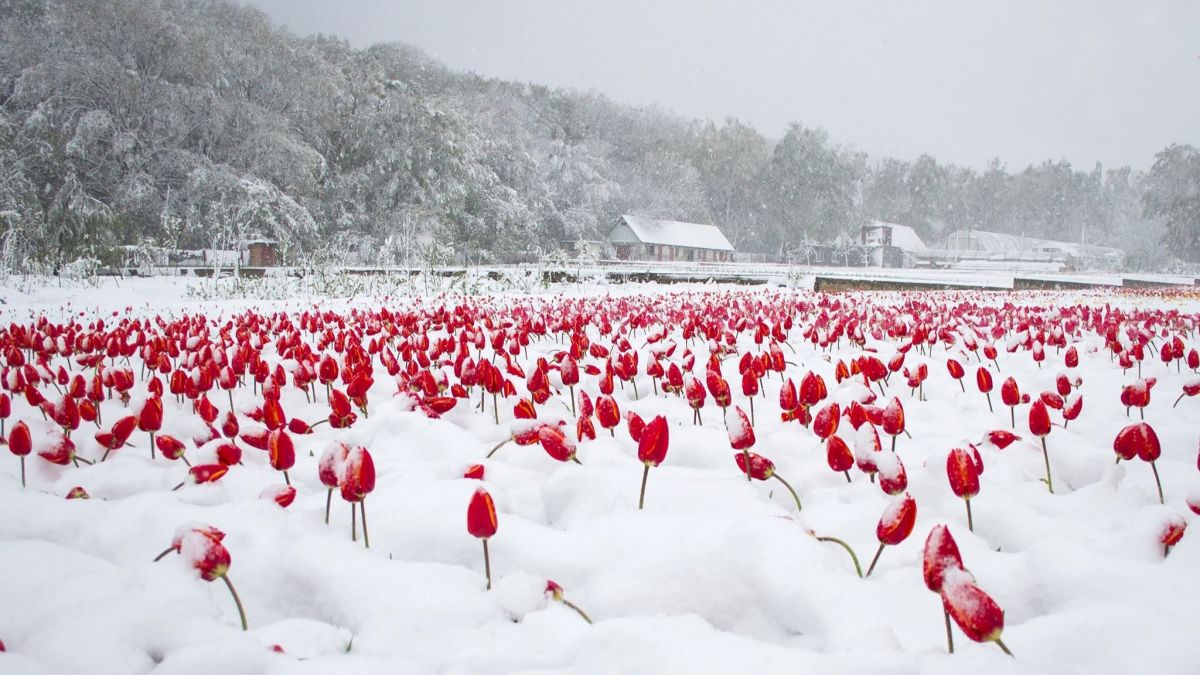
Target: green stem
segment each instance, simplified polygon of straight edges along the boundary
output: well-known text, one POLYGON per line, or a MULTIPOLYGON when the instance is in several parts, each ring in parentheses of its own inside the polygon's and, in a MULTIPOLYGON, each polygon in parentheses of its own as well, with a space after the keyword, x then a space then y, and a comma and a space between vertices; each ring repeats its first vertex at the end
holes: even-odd
POLYGON ((1160 504, 1165 504, 1164 496, 1159 475, 1157 471, 1156 464, 1153 460, 1150 462, 1156 483, 1158 494, 1160 500, 1160 504))
POLYGON ((1052 478, 1048 456, 1048 452, 1045 439, 1045 436, 1041 436, 1041 442, 1043 450, 1046 472, 1046 482, 1050 493, 1053 494, 1052 478))
POLYGON ((355 502, 350 502, 352 509, 352 541, 357 541, 357 506, 355 502))
POLYGON ((851 557, 857 573, 860 578, 864 576, 857 556, 851 547, 846 543, 840 539, 828 536, 817 536, 817 541, 836 543, 845 549, 851 557))
POLYGON ((22 487, 25 488, 26 486, 26 479, 25 456, 20 456, 21 477, 22 487))
POLYGON ((572 609, 576 612, 589 624, 593 623, 589 616, 580 608, 576 605, 566 599, 562 599, 561 602, 568 607, 572 609))
POLYGON ((490 569, 490 558, 488 546, 488 541, 485 537, 482 541, 483 543, 484 558, 485 564, 485 573, 487 580, 487 590, 491 590, 492 586, 492 581, 490 569))
POLYGON ((644 504, 644 497, 650 466, 649 464, 645 464, 641 485, 638 507, 642 511, 644 504))
POLYGON ((968 518, 969 531, 973 532, 973 519, 970 499, 964 499, 966 507, 968 518))
POLYGON ((329 523, 331 504, 333 488, 329 488, 327 491, 327 499, 325 513, 325 524, 328 525, 329 523))
POLYGON ((365 547, 369 549, 369 536, 367 524, 367 518, 365 508, 365 496, 359 503, 359 508, 361 512, 362 521, 365 547))
POLYGON ((773 474, 772 476, 784 485, 792 495, 797 506, 798 512, 802 511, 801 501, 796 492, 789 483, 777 474, 773 474))
POLYGON ((881 542, 869 566, 865 576, 868 577, 870 576, 878 561, 886 545, 881 542))
POLYGON ((997 638, 995 642, 1003 651, 1003 652, 1011 657, 1015 658, 1011 651, 1007 647, 1001 639, 997 638))
POLYGON ((226 574, 221 577, 224 582, 231 593, 238 610, 242 627, 244 631, 248 631, 248 625, 243 605, 238 594, 227 575, 226 574))
POLYGON ((954 645, 950 617, 948 610, 944 606, 943 610, 944 614, 945 627, 948 647, 948 653, 953 654, 954 652, 954 645))

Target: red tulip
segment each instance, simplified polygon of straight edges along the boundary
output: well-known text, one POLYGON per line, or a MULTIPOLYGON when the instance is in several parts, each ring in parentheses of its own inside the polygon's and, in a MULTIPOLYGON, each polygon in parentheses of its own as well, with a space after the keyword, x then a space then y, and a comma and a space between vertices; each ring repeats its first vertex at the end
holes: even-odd
POLYGON ((485 472, 485 468, 483 464, 473 464, 464 471, 463 478, 467 479, 482 480, 484 479, 485 472))
POLYGON ((776 473, 774 464, 768 458, 744 450, 743 453, 735 454, 734 459, 738 467, 749 479, 762 480, 773 478, 782 483, 792 496, 797 506, 798 512, 802 510, 802 505, 797 493, 789 483, 776 473))
POLYGON ((30 429, 23 420, 19 420, 10 431, 8 439, 8 445, 9 451, 20 459, 22 487, 26 487, 25 457, 29 455, 32 451, 32 439, 30 429))
POLYGON ((1029 427, 1032 434, 1039 437, 1041 441, 1046 469, 1046 477, 1044 481, 1047 485, 1049 492, 1053 493, 1052 479, 1045 437, 1050 433, 1051 424, 1048 412, 1044 403, 1039 399, 1031 405, 1029 413, 1029 427))
POLYGON ((951 377, 959 383, 962 390, 965 394, 965 387, 962 382, 962 379, 965 375, 965 370, 961 364, 955 359, 947 359, 947 368, 951 377))
POLYGON ((967 510, 969 529, 973 532, 973 521, 970 500, 978 494, 980 488, 978 466, 970 453, 960 448, 953 448, 947 457, 946 468, 950 485, 954 494, 965 501, 967 510))
POLYGON ((376 475, 373 459, 367 449, 360 445, 349 449, 338 467, 338 473, 340 493, 344 500, 351 503, 352 517, 352 541, 357 541, 356 522, 356 509, 362 517, 365 548, 369 548, 369 534, 365 509, 365 500, 367 495, 375 489, 376 475))
POLYGON ((656 415, 646 426, 642 433, 639 443, 638 458, 644 465, 644 469, 639 499, 639 510, 643 508, 645 489, 650 467, 660 465, 665 459, 669 442, 669 433, 666 418, 661 415, 656 415))
POLYGON ((820 439, 827 439, 836 432, 839 425, 841 414, 840 406, 836 402, 832 402, 823 408, 813 417, 812 426, 813 431, 820 439))
POLYGON ((154 435, 161 427, 163 419, 163 406, 161 398, 157 397, 153 397, 148 399, 139 413, 137 420, 138 429, 149 433, 152 459, 155 457, 155 450, 154 435))
POLYGON ((899 457, 893 452, 878 452, 872 454, 879 478, 880 487, 886 494, 894 496, 904 492, 908 485, 906 471, 899 457))
POLYGON ((467 516, 467 529, 470 534, 483 541, 485 569, 487 580, 487 589, 490 590, 492 585, 490 570, 490 560, 487 542, 496 533, 498 525, 497 515, 493 499, 483 487, 479 487, 473 494, 468 507, 467 516))
POLYGON ((1021 439, 1017 435, 1007 430, 994 430, 986 433, 982 442, 988 443, 1000 450, 1005 449, 1014 442, 1021 439))
POLYGON ((852 482, 848 470, 855 464, 854 456, 849 447, 843 439, 835 435, 828 437, 826 442, 827 462, 832 470, 842 472, 846 475, 847 482, 852 482))
POLYGON ((1168 555, 1172 547, 1178 543, 1182 538, 1185 532, 1187 525, 1181 518, 1175 517, 1166 524, 1160 536, 1160 541, 1164 547, 1164 556, 1168 555))
POLYGON ((603 428, 610 430, 610 435, 615 436, 615 427, 620 423, 620 413, 619 408, 615 400, 611 396, 603 394, 596 398, 595 407, 597 420, 603 428))
POLYGON ((81 486, 76 486, 69 491, 64 499, 70 500, 81 499, 90 499, 90 494, 81 486))
POLYGON ((271 500, 282 508, 286 508, 294 502, 297 493, 295 487, 288 485, 274 485, 263 490, 260 494, 260 499, 271 500))
POLYGON ((968 638, 977 642, 995 642, 1006 654, 1013 655, 1000 638, 1004 625, 1004 612, 990 596, 976 586, 970 574, 963 570, 959 569, 947 572, 941 593, 945 609, 968 638))
POLYGON ((1114 450, 1118 456, 1118 463, 1121 459, 1132 460, 1135 456, 1151 464, 1156 482, 1160 503, 1165 503, 1162 489, 1155 461, 1161 456, 1161 445, 1156 433, 1150 425, 1144 422, 1128 425, 1118 432, 1113 444, 1114 450))
POLYGON ((633 441, 636 442, 640 441, 641 434, 645 427, 645 422, 638 414, 632 411, 627 411, 625 415, 628 430, 633 441))
POLYGON ((280 428, 269 433, 266 446, 270 463, 273 468, 283 472, 286 484, 290 485, 290 478, 287 472, 295 463, 295 450, 293 442, 289 434, 280 428))
POLYGON ((76 459, 75 446, 68 436, 63 435, 58 437, 52 446, 45 450, 38 451, 38 455, 50 463, 63 466, 73 463, 76 459))
POLYGON ((1010 376, 1001 384, 1001 395, 1002 401, 1005 405, 1010 407, 1010 414, 1013 428, 1015 428, 1015 407, 1019 405, 1022 401, 1022 397, 1016 380, 1010 376))
POLYGON ((572 461, 579 463, 575 456, 576 450, 575 442, 563 432, 562 428, 556 425, 546 424, 540 427, 538 431, 538 438, 544 450, 553 458, 561 462, 572 461))
POLYGON ((988 403, 990 412, 994 411, 990 397, 990 392, 993 388, 993 381, 990 372, 984 367, 981 366, 977 369, 976 376, 977 387, 981 393, 985 393, 988 403))
POLYGON ((182 459, 186 465, 191 466, 184 454, 186 447, 182 442, 172 436, 165 434, 160 434, 155 440, 157 449, 162 453, 164 457, 170 460, 182 459))
POLYGON ((243 630, 248 630, 245 612, 239 597, 227 575, 231 562, 230 554, 221 541, 199 530, 191 530, 184 535, 180 541, 179 552, 192 568, 206 581, 213 581, 220 577, 229 589, 239 612, 243 630))
POLYGON ((892 436, 891 448, 894 453, 895 447, 896 436, 905 431, 905 418, 903 408, 898 398, 893 397, 883 412, 882 425, 884 432, 892 436))
MULTIPOLYGON (((925 584, 930 591, 941 593, 948 572, 952 575, 963 570, 962 559, 955 541, 945 525, 937 525, 931 531, 925 543, 923 555, 923 575, 925 584)), ((954 653, 953 640, 950 624, 950 608, 943 602, 946 633, 949 653, 954 653)))
POLYGON ((876 534, 880 544, 865 576, 870 576, 880 557, 885 547, 889 545, 898 545, 908 538, 914 528, 917 511, 916 501, 906 493, 902 499, 891 502, 885 510, 877 525, 876 534))

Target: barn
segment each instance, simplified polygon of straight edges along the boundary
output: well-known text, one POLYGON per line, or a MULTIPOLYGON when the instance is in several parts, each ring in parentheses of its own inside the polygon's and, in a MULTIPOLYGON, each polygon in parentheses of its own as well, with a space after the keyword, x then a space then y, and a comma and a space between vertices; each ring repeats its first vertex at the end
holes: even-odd
POLYGON ((672 261, 727 262, 732 261, 735 250, 718 226, 657 219, 633 215, 622 215, 607 238, 619 260, 640 261, 672 261))

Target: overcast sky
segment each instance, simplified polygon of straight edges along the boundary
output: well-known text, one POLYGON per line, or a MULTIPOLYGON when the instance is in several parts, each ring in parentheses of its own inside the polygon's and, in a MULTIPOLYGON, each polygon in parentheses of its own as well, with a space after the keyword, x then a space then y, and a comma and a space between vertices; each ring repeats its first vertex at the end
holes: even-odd
POLYGON ((880 157, 914 158, 925 151, 941 160, 978 167, 997 156, 1013 170, 1048 159, 1067 159, 1078 167, 1129 165, 1148 169, 1156 152, 1172 142, 1200 144, 1200 2, 1002 0, 925 2, 646 0, 246 0, 298 34, 317 32, 341 35, 359 47, 391 40, 415 45, 451 67, 507 79, 595 90, 623 103, 660 105, 683 116, 719 120, 734 116, 776 139, 791 121, 827 129, 834 141, 880 157))

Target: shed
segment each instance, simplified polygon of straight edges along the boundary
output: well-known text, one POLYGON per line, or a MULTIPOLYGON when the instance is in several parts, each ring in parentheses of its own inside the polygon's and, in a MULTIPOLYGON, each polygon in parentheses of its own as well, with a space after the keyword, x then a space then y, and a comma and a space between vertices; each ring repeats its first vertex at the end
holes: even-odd
POLYGON ((255 239, 247 242, 248 258, 250 267, 272 267, 277 265, 279 261, 278 250, 278 242, 270 239, 255 239))
POLYGON ((725 262, 731 261, 735 249, 718 227, 714 225, 655 219, 636 215, 622 215, 608 237, 617 259, 640 261, 692 261, 725 262))

